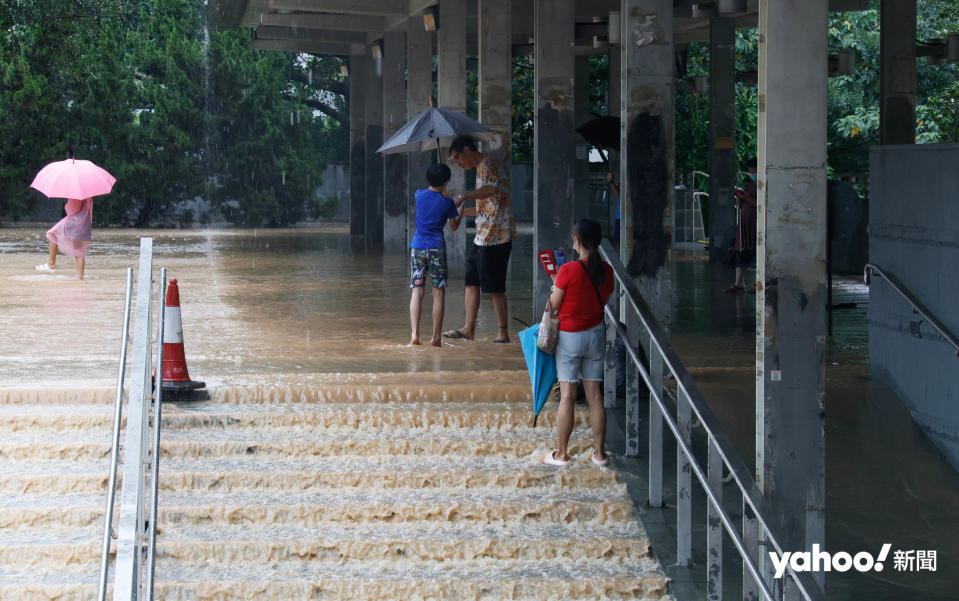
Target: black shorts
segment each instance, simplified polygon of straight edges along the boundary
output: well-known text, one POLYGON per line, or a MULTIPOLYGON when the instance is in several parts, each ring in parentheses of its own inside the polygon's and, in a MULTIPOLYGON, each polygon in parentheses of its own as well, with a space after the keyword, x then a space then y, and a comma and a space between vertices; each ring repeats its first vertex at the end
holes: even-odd
POLYGON ((471 243, 466 261, 465 286, 480 286, 482 293, 506 293, 506 278, 512 242, 488 246, 479 246, 471 243))

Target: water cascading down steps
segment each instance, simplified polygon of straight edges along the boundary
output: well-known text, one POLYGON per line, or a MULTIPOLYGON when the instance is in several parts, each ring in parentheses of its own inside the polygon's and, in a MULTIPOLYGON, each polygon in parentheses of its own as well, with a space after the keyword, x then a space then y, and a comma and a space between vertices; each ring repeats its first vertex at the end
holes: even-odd
MULTIPOLYGON (((477 384, 413 384, 407 375, 343 384, 331 379, 290 386, 243 386, 213 389, 211 401, 164 406, 157 546, 157 600, 350 599, 530 600, 535 599, 669 599, 666 580, 616 472, 588 464, 591 437, 586 414, 578 410, 571 448, 576 464, 559 470, 541 465, 541 457, 555 443, 554 404, 547 407, 537 428, 531 428, 526 374, 495 372, 475 376, 477 384)), ((0 600, 95 600, 112 414, 112 391, 0 391, 0 600)))

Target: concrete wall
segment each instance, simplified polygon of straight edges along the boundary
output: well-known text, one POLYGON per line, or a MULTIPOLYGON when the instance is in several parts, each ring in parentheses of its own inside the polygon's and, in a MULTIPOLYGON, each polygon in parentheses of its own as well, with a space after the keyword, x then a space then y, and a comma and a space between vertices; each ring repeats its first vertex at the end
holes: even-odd
MULTIPOLYGON (((959 184, 959 145, 875 146, 870 158, 869 253, 870 261, 898 280, 934 316, 955 336, 959 332, 959 313, 956 301, 959 296, 959 184)), ((909 305, 881 278, 875 276, 870 287, 869 330, 871 375, 893 388, 918 422, 954 465, 959 469, 959 357, 950 345, 918 315, 912 313, 909 305)))

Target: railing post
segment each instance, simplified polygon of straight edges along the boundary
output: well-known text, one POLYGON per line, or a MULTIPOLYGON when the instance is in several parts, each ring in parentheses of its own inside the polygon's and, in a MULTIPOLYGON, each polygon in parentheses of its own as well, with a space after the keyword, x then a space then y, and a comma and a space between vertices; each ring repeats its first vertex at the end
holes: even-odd
MULTIPOLYGON (((692 507, 691 503, 692 481, 691 466, 680 445, 677 444, 677 486, 677 566, 690 566, 692 541, 691 531, 692 527, 692 507)), ((691 406, 687 392, 678 386, 677 395, 677 425, 682 437, 688 448, 692 448, 691 443, 691 406)))
POLYGON ((651 335, 646 339, 649 362, 649 375, 652 386, 649 397, 649 504, 653 507, 661 507, 663 503, 663 415, 653 397, 654 393, 662 396, 663 388, 663 377, 664 361, 651 335))
POLYGON ((617 395, 617 367, 618 359, 616 349, 616 345, 617 335, 615 325, 608 319, 604 319, 605 327, 605 337, 604 386, 604 408, 609 409, 616 407, 617 395))
MULTIPOLYGON (((721 601, 723 596, 723 530, 719 513, 712 503, 707 502, 707 543, 706 558, 707 592, 706 601, 721 601)), ((708 454, 708 479, 710 488, 721 504, 723 495, 723 464, 718 449, 710 436, 707 440, 708 454)))
MULTIPOLYGON (((757 520, 751 514, 751 510, 746 503, 744 497, 743 506, 743 542, 744 546, 752 560, 756 562, 762 573, 762 565, 759 558, 759 525, 757 520)), ((759 601, 760 597, 759 587, 744 564, 743 571, 743 601, 759 601)))

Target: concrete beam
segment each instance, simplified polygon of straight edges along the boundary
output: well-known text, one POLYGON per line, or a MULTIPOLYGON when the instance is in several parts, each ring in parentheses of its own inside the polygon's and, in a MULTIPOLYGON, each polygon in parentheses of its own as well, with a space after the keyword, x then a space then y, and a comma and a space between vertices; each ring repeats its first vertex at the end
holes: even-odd
POLYGON ((388 16, 406 16, 409 7, 408 0, 268 0, 268 7, 273 10, 286 10, 293 11, 388 16))
MULTIPOLYGON (((384 197, 383 230, 384 251, 390 253, 404 253, 407 247, 408 161, 404 154, 391 154, 383 157, 384 165, 383 193, 384 197)), ((382 89, 384 141, 391 136, 406 123, 406 94, 402 93, 406 86, 407 52, 406 31, 391 31, 384 34, 383 70, 382 89)))
POLYGON ((366 34, 362 33, 331 30, 309 29, 295 27, 257 26, 255 30, 256 39, 288 40, 340 44, 366 44, 366 34))
MULTIPOLYGON (((575 14, 575 0, 534 0, 535 41, 534 56, 535 71, 534 116, 534 216, 533 264, 537 263, 536 255, 539 250, 563 248, 567 249, 567 256, 572 257, 570 238, 575 180, 574 101, 574 56, 573 49, 575 14)), ((542 269, 534 268, 534 285, 533 314, 543 309, 552 282, 542 269)))
MULTIPOLYGON (((440 15, 440 26, 438 30, 438 102, 440 107, 466 114, 466 0, 445 0, 439 5, 440 15)), ((460 227, 456 232, 446 231, 447 254, 450 265, 462 265, 465 261, 467 245, 465 227, 460 227)), ((454 195, 465 190, 465 175, 462 169, 452 166, 452 177, 447 190, 454 195)), ((440 161, 449 162, 448 148, 440 148, 440 161)))
POLYGON ((255 39, 252 43, 254 49, 270 51, 285 51, 323 55, 333 55, 344 56, 363 55, 364 47, 358 44, 343 44, 306 41, 286 40, 255 39))
POLYGON ((378 16, 331 14, 305 13, 298 12, 289 14, 267 13, 260 13, 259 20, 260 25, 306 29, 317 29, 334 30, 344 32, 381 32, 385 30, 386 18, 378 16))
MULTIPOLYGON (((759 65, 757 277, 756 456, 757 484, 779 518, 784 547, 810 549, 814 543, 825 547, 825 400, 826 214, 827 56, 828 0, 808 0, 802 4, 775 0, 760 0, 759 65)), ((825 572, 814 572, 814 577, 822 586, 825 572)), ((765 570, 769 568, 768 555, 760 553, 765 570)))

